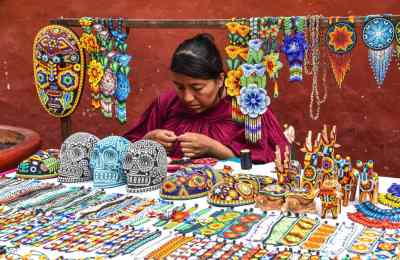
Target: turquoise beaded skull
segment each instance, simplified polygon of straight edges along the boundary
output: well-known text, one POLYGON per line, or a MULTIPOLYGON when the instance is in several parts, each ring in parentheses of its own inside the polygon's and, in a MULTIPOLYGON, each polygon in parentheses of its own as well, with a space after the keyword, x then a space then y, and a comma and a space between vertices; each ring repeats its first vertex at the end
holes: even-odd
POLYGON ((126 184, 127 180, 126 174, 124 173, 122 165, 125 155, 127 152, 130 141, 122 137, 118 136, 109 136, 99 141, 96 145, 91 154, 90 159, 90 166, 93 172, 94 187, 99 188, 109 188, 119 186, 126 184))

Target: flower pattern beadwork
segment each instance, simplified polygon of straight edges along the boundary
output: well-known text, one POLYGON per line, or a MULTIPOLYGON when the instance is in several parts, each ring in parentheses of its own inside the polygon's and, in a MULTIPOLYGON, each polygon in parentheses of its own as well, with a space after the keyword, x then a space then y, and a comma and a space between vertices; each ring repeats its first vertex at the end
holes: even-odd
POLYGON ((247 115, 251 118, 255 118, 260 115, 264 113, 267 109, 270 103, 270 99, 265 89, 259 88, 252 84, 248 88, 241 88, 239 101, 240 105, 240 109, 243 114, 247 115))
POLYGON ((395 29, 393 23, 389 19, 382 17, 375 17, 365 22, 362 33, 363 40, 365 44, 369 49, 378 50, 382 50, 388 48, 392 43, 394 39, 395 35, 395 29))

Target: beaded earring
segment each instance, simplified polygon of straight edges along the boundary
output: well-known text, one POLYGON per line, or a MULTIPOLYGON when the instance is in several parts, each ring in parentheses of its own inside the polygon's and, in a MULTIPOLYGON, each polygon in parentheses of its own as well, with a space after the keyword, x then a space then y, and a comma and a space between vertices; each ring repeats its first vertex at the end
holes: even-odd
POLYGON ((333 18, 331 16, 329 19, 329 26, 327 30, 325 38, 326 44, 330 52, 328 56, 335 79, 340 89, 347 72, 350 70, 351 54, 352 49, 355 47, 356 43, 357 35, 355 29, 354 17, 349 17, 349 21, 337 21, 333 22, 333 18))
POLYGON ((369 62, 374 74, 378 87, 382 86, 393 55, 393 50, 392 43, 394 39, 395 35, 395 29, 392 21, 388 18, 381 16, 375 17, 366 17, 364 25, 362 31, 362 35, 364 43, 368 49, 369 62))

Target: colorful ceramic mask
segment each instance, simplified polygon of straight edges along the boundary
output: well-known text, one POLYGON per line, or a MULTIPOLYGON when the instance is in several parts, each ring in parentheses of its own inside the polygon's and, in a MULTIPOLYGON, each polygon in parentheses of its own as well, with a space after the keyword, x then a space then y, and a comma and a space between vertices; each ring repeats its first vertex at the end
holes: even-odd
POLYGON ((130 142, 126 139, 122 137, 118 136, 109 136, 97 142, 90 156, 90 167, 93 172, 94 187, 99 188, 109 188, 119 186, 126 184, 127 180, 126 174, 123 169, 124 160, 127 153, 130 142))
POLYGON ((92 173, 89 167, 89 157, 95 145, 99 139, 95 136, 89 133, 83 132, 77 132, 68 137, 64 142, 61 147, 60 156, 60 167, 58 179, 60 182, 64 182, 71 183, 88 181, 92 179, 92 173))
POLYGON ((75 109, 79 101, 83 87, 84 75, 84 54, 78 38, 73 31, 62 26, 56 25, 51 25, 43 28, 39 31, 35 38, 33 46, 33 60, 35 85, 41 104, 50 115, 57 117, 64 117, 70 115, 75 109))
POLYGON ((208 192, 216 183, 219 175, 209 166, 205 165, 192 165, 180 170, 169 176, 165 178, 162 184, 160 192, 160 197, 164 199, 178 200, 183 199, 192 199, 201 197, 206 196, 208 192))
POLYGON ((141 140, 136 142, 129 144, 128 150, 123 161, 123 168, 127 177, 128 188, 128 192, 144 192, 158 189, 163 179, 167 173, 167 154, 165 148, 160 144, 154 141, 148 140, 141 140))
POLYGON ((38 151, 27 159, 21 162, 18 166, 16 175, 20 178, 24 178, 43 179, 53 178, 57 177, 60 164, 58 157, 58 150, 48 149, 50 150, 40 150, 38 151))

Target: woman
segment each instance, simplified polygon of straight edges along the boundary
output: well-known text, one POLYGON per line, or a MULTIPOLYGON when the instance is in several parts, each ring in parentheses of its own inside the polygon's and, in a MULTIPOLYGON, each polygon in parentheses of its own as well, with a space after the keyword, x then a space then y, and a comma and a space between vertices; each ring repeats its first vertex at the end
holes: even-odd
POLYGON ((224 85, 223 63, 219 52, 210 35, 206 34, 200 34, 180 44, 173 55, 171 66, 171 72, 172 80, 175 85, 175 90, 168 91, 155 100, 134 125, 130 131, 126 133, 125 137, 134 141, 144 138, 160 142, 166 149, 171 157, 180 157, 184 156, 192 158, 203 157, 212 157, 223 159, 239 155, 241 149, 247 148, 251 149, 252 161, 266 163, 274 160, 275 145, 279 145, 283 151, 287 141, 277 121, 269 109, 262 117, 262 139, 255 146, 246 143, 243 125, 231 121, 231 97, 227 96, 224 85))

